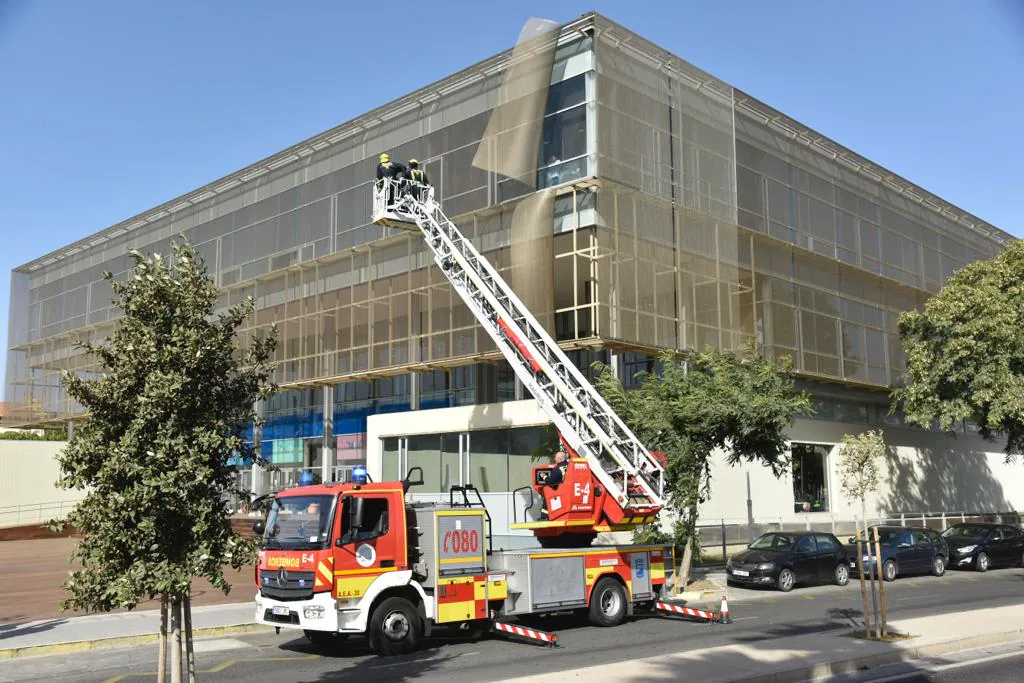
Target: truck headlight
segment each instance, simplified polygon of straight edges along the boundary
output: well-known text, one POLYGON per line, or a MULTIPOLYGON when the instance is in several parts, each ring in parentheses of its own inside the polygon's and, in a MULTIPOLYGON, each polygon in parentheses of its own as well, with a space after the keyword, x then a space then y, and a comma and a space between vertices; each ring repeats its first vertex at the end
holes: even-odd
POLYGON ((307 619, 322 619, 325 613, 325 608, 320 605, 313 605, 311 606, 305 606, 303 610, 304 617, 307 619))

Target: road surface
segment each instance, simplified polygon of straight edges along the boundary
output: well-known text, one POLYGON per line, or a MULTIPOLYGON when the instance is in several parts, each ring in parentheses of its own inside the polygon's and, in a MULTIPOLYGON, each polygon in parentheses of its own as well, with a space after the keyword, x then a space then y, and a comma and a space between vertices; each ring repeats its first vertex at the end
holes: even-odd
MULTIPOLYGON (((362 639, 351 639, 336 653, 319 653, 295 632, 255 634, 200 642, 196 660, 204 681, 256 681, 309 682, 335 680, 365 683, 413 680, 452 683, 476 683, 712 647, 741 642, 755 645, 758 641, 827 630, 848 630, 861 614, 859 583, 853 580, 847 588, 831 586, 796 590, 791 594, 733 589, 729 596, 733 625, 702 624, 645 616, 618 627, 604 629, 587 626, 564 616, 536 624, 558 632, 563 648, 554 650, 492 638, 445 637, 432 639, 423 651, 402 657, 383 659, 372 655, 362 639)), ((887 585, 891 619, 920 617, 1024 602, 1024 570, 1009 569, 980 574, 969 572, 951 572, 939 579, 928 576, 898 580, 887 585)), ((155 645, 127 650, 98 651, 0 663, 0 680, 60 680, 65 683, 152 680, 156 655, 155 645)))

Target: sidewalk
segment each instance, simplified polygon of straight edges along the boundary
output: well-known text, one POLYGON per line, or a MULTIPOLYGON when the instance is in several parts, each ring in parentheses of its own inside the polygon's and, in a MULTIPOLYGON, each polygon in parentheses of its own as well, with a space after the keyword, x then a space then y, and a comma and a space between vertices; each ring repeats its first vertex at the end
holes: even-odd
MULTIPOLYGON (((0 624, 0 659, 6 659, 21 653, 10 651, 48 646, 46 652, 67 651, 71 649, 91 649, 96 641, 115 638, 120 640, 146 636, 154 636, 159 631, 159 609, 121 613, 83 616, 64 619, 50 619, 17 624, 0 624), (79 644, 79 648, 65 648, 69 644, 79 644)), ((252 624, 254 617, 254 605, 250 599, 248 603, 197 607, 192 608, 194 631, 210 629, 223 629, 252 624)))
POLYGON ((1009 606, 897 621, 890 624, 890 629, 913 636, 910 640, 889 644, 851 638, 846 630, 810 635, 787 636, 782 632, 768 632, 763 639, 744 643, 591 667, 506 680, 506 683, 538 683, 554 681, 584 681, 591 683, 634 681, 670 681, 684 677, 706 683, 733 681, 776 683, 801 681, 909 660, 944 655, 970 648, 1013 642, 1024 642, 1024 605, 1009 606))

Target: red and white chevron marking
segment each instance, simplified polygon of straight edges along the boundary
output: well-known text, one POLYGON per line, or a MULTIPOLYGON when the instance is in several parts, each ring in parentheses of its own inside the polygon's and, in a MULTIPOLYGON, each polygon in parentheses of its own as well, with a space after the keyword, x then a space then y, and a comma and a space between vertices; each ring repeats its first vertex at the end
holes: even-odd
POLYGON ((558 636, 555 634, 499 622, 495 622, 494 625, 495 630, 530 639, 536 640, 548 644, 553 644, 558 642, 558 636))
POLYGON ((655 602, 656 609, 673 613, 713 620, 715 619, 715 615, 711 612, 684 607, 661 602, 655 602))

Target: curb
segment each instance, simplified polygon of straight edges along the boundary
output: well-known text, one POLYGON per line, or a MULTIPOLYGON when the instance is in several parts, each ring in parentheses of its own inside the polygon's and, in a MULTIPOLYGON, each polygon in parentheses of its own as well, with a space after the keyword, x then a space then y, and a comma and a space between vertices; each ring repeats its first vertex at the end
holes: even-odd
POLYGON ((898 663, 939 656, 972 649, 1024 641, 1024 628, 1020 628, 996 633, 958 638, 926 645, 903 647, 887 652, 816 664, 808 666, 749 677, 732 679, 732 683, 798 683, 851 673, 898 663))
MULTIPOLYGON (((144 645, 158 642, 159 633, 130 636, 123 636, 99 639, 27 646, 5 649, 0 649, 0 661, 47 655, 72 653, 90 650, 136 645, 144 645)), ((193 637, 197 638, 248 633, 252 632, 269 631, 272 627, 254 623, 243 623, 234 625, 199 628, 193 628, 193 637)))

